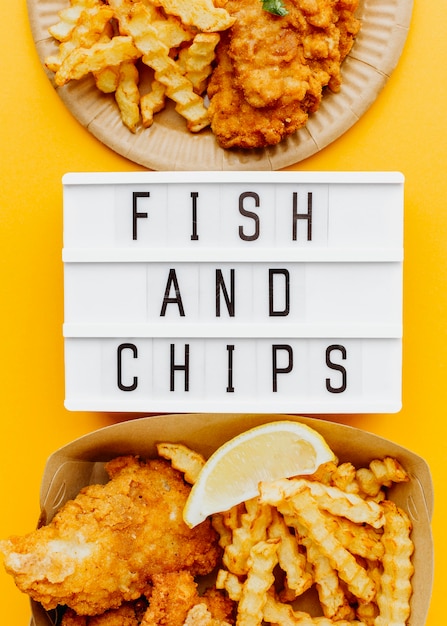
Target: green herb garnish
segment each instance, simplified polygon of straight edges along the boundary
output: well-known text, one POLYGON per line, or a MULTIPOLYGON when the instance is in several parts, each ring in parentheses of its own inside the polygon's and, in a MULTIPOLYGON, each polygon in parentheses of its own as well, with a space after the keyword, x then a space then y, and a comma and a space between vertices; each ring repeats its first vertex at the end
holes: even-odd
POLYGON ((288 10, 285 8, 283 0, 262 0, 263 9, 268 12, 272 14, 280 16, 284 16, 288 14, 288 10))

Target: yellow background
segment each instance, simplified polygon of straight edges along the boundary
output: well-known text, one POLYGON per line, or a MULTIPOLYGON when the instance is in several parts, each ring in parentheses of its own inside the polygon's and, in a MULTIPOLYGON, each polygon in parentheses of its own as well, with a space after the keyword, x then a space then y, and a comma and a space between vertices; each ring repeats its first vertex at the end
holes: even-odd
MULTIPOLYGON (((50 85, 40 65, 29 29, 25 0, 0 0, 1 28, 0 98, 1 106, 0 153, 0 294, 0 379, 1 443, 0 466, 0 537, 31 530, 37 521, 40 479, 47 457, 58 447, 83 434, 123 418, 115 415, 90 413, 70 413, 64 409, 62 324, 63 320, 62 245, 62 175, 69 171, 130 171, 142 169, 104 147, 74 120, 50 85)), ((435 544, 435 582, 427 626, 439 626, 445 622, 445 586, 447 582, 447 540, 444 528, 447 511, 446 467, 447 343, 447 59, 447 0, 415 0, 411 29, 399 65, 374 105, 349 132, 317 155, 288 169, 311 170, 399 170, 405 174, 404 356, 403 367, 403 408, 398 414, 341 416, 336 419, 386 437, 425 457, 431 468, 435 489, 433 529, 435 544)), ((26 626, 29 620, 28 600, 15 587, 12 579, 0 568, 0 621, 7 626, 26 626)))

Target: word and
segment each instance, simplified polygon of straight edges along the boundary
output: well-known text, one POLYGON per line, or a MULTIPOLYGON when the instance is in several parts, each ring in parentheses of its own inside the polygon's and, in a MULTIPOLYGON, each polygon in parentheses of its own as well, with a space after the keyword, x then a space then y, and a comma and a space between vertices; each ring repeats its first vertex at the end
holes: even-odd
MULTIPOLYGON (((283 316, 288 316, 290 312, 290 298, 291 282, 290 271, 286 268, 268 268, 268 317, 283 316)), ((225 308, 229 317, 236 317, 236 273, 234 268, 229 269, 229 280, 225 281, 221 268, 216 268, 215 273, 215 290, 213 296, 215 296, 215 316, 220 318, 225 308)), ((160 317, 166 317, 169 306, 174 308, 180 317, 186 316, 180 283, 175 268, 170 268, 160 310, 160 317)))

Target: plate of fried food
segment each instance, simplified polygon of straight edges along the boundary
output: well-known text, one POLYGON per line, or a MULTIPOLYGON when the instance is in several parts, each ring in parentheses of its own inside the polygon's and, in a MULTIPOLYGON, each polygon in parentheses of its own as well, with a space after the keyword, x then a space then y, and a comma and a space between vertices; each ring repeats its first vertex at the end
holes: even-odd
POLYGON ((139 418, 109 426, 79 438, 53 453, 47 462, 41 484, 41 516, 37 528, 26 535, 0 539, 0 556, 19 589, 31 597, 32 626, 163 626, 260 626, 269 624, 284 626, 424 626, 429 605, 433 578, 433 549, 430 525, 433 508, 433 489, 429 468, 422 458, 399 445, 358 429, 320 419, 283 415, 219 414, 174 414, 139 418))
POLYGON ((38 54, 54 87, 75 118, 105 145, 134 162, 153 170, 276 170, 298 162, 318 152, 349 129, 374 102, 399 60, 409 29, 413 0, 193 0, 27 0, 31 27, 38 54))

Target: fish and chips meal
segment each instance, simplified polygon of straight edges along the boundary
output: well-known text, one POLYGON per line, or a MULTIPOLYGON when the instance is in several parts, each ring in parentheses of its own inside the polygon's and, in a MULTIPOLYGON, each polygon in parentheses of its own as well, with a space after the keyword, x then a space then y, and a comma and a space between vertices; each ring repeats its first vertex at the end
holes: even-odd
POLYGON ((132 133, 152 125, 156 114, 164 108, 168 99, 173 102, 176 110, 185 120, 187 129, 195 134, 209 126, 221 147, 250 149, 275 145, 305 125, 310 114, 316 112, 327 89, 335 93, 342 87, 341 66, 352 47, 362 24, 355 16, 359 0, 214 0, 143 0, 70 0, 70 4, 59 12, 58 21, 48 29, 57 46, 57 51, 46 58, 45 65, 54 75, 54 85, 61 87, 72 81, 92 76, 100 94, 113 94, 123 123, 132 133))
MULTIPOLYGON (((216 464, 214 455, 208 460, 182 443, 157 443, 158 458, 145 460, 133 455, 117 456, 106 463, 109 482, 87 486, 60 508, 49 523, 24 536, 0 540, 0 553, 18 588, 48 610, 63 606, 60 626, 306 626, 406 626, 410 616, 413 543, 411 537, 412 526, 408 514, 387 497, 392 484, 410 481, 407 473, 396 458, 375 459, 364 468, 342 462, 327 448, 326 461, 287 477, 260 480, 257 495, 241 501, 242 493, 233 493, 235 504, 226 510, 216 510, 200 522, 202 491, 195 489, 203 482, 211 485, 207 463, 222 468, 222 453, 216 464), (310 610, 309 596, 318 602, 318 611, 310 610)), ((256 449, 254 463, 275 452, 275 433, 267 437, 273 448, 261 450, 267 425, 256 428, 248 446, 245 439, 224 452, 224 465, 256 449)), ((221 475, 222 491, 230 491, 231 475, 221 475)), ((312 437, 308 437, 301 448, 308 457, 312 437)), ((287 427, 288 422, 279 422, 277 428, 287 427)))

